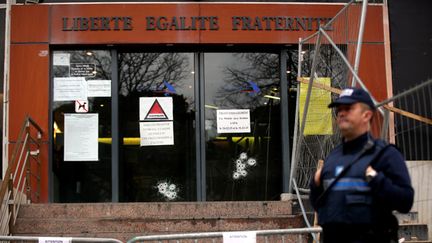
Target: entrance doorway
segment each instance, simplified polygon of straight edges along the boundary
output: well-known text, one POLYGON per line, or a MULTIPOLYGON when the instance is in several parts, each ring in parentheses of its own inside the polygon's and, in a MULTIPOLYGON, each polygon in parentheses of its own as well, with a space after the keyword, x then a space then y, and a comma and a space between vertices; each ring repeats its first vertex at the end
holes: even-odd
POLYGON ((53 178, 52 182, 53 202, 93 202, 114 201, 131 202, 279 200, 280 193, 284 190, 284 178, 289 161, 283 159, 289 151, 289 139, 281 139, 289 134, 288 125, 282 122, 282 114, 289 110, 296 98, 281 92, 283 86, 287 90, 287 84, 280 81, 295 78, 286 76, 286 69, 294 70, 293 63, 286 51, 273 52, 231 51, 194 51, 186 52, 102 50, 55 50, 53 54, 53 90, 52 121, 53 127, 52 160, 53 178), (76 140, 71 140, 65 131, 74 126, 64 121, 70 113, 77 119, 82 115, 97 114, 98 126, 97 147, 97 158, 93 160, 80 160, 79 153, 65 160, 65 151, 75 150, 64 146, 85 147, 76 140), (96 96, 88 96, 88 112, 77 113, 74 97, 60 99, 55 93, 61 92, 57 84, 64 84, 75 77, 94 85, 102 85, 105 92, 96 96), (155 126, 165 126, 164 133, 148 133, 155 126), (77 67, 95 67, 90 71, 76 71, 77 67), (162 114, 148 119, 152 109, 162 114), (106 90, 106 84, 111 85, 110 95, 106 90), (69 62, 63 62, 58 58, 69 58, 69 62), (160 137, 171 137, 161 141, 160 137))

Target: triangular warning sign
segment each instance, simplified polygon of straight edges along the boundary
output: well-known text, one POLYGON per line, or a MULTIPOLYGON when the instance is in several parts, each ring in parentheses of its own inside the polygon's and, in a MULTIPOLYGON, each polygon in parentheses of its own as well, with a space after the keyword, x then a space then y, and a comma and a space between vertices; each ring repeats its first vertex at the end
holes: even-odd
POLYGON ((150 120, 167 120, 168 118, 158 101, 157 99, 156 99, 149 110, 149 111, 145 117, 145 120, 149 119, 150 120))

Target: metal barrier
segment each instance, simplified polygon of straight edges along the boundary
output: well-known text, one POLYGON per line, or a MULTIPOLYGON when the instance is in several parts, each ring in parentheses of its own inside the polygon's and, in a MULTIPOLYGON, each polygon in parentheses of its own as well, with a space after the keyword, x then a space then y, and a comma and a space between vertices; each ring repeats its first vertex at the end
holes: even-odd
MULTIPOLYGON (((142 236, 137 236, 128 240, 127 243, 144 242, 158 242, 158 243, 174 241, 177 243, 192 242, 196 243, 209 242, 216 243, 223 242, 224 234, 252 234, 256 235, 256 242, 266 242, 276 243, 280 242, 285 243, 294 243, 310 242, 308 235, 322 232, 321 227, 316 227, 312 228, 300 228, 282 229, 268 230, 246 231, 218 232, 187 233, 177 234, 154 235, 142 236)), ((50 243, 76 243, 80 242, 87 243, 105 243, 123 243, 120 240, 112 238, 102 238, 80 237, 64 237, 42 236, 0 236, 0 242, 7 242, 28 241, 50 243)))
POLYGON ((33 241, 40 242, 41 239, 48 239, 50 240, 42 241, 47 243, 50 242, 60 243, 69 242, 77 243, 78 242, 97 242, 118 243, 122 243, 122 241, 116 239, 110 238, 97 238, 75 237, 49 237, 27 236, 0 236, 0 242, 9 242, 14 241, 12 242, 21 241, 33 241))
POLYGON ((158 235, 138 236, 131 239, 127 241, 127 243, 144 242, 170 242, 170 240, 174 240, 176 243, 185 242, 192 242, 196 243, 209 242, 216 243, 223 242, 223 238, 225 233, 249 233, 256 234, 256 242, 270 242, 274 243, 281 242, 283 243, 288 242, 298 243, 305 242, 309 242, 308 234, 320 233, 322 230, 319 226, 314 228, 297 228, 285 229, 267 230, 247 231, 225 232, 210 232, 194 233, 176 234, 158 235))
MULTIPOLYGON (((344 38, 353 34, 353 30, 346 29, 356 26, 352 25, 346 26, 348 12, 360 8, 356 1, 350 1, 333 19, 311 36, 299 40, 297 80, 299 84, 297 98, 296 117, 294 127, 293 152, 292 151, 290 178, 296 180, 299 188, 303 190, 309 188, 309 183, 316 170, 318 161, 327 157, 328 153, 340 142, 340 133, 334 124, 336 113, 326 107, 345 87, 356 86, 368 90, 358 74, 358 54, 360 46, 354 48, 350 43, 357 38, 354 36, 352 40, 344 38), (327 31, 331 26, 334 31, 327 31)), ((372 120, 371 129, 373 134, 401 147, 408 160, 431 160, 432 156, 430 133, 432 125, 432 121, 429 106, 432 100, 430 94, 432 87, 432 81, 428 80, 418 84, 414 87, 399 94, 395 94, 387 100, 379 102, 371 95, 378 111, 372 120)), ((362 36, 359 32, 357 43, 361 43, 362 36)), ((290 193, 293 187, 291 179, 289 189, 290 193)), ((363 1, 362 8, 368 2, 363 1)), ((375 78, 369 77, 370 81, 375 78)))

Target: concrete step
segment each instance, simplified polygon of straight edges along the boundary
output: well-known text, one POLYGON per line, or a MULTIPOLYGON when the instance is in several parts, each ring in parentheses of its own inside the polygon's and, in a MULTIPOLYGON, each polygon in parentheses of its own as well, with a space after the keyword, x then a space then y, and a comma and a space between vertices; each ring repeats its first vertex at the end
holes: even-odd
POLYGON ((214 202, 192 203, 111 203, 73 204, 40 204, 22 205, 15 225, 12 231, 13 235, 17 235, 77 237, 95 237, 114 238, 125 241, 135 236, 146 235, 179 233, 188 232, 227 231, 269 229, 297 228, 305 226, 301 215, 293 215, 290 202, 275 202, 214 202))
POLYGON ((411 223, 412 224, 400 224, 398 234, 399 234, 399 238, 405 238, 406 241, 428 241, 428 228, 427 224, 418 224, 420 223, 415 224, 411 223))
POLYGON ((62 204, 40 204, 22 205, 19 214, 19 218, 37 218, 56 217, 73 219, 74 218, 102 218, 106 217, 127 218, 131 219, 136 218, 201 218, 204 216, 207 218, 232 217, 254 217, 284 215, 292 215, 292 210, 291 203, 287 202, 274 201, 264 202, 249 202, 188 202, 158 203, 84 203, 62 204))

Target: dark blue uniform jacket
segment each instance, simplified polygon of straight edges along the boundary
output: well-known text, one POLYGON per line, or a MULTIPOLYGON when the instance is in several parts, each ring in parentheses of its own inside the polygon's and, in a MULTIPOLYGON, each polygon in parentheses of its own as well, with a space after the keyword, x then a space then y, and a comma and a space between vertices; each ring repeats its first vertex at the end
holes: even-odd
POLYGON ((389 221, 392 216, 392 211, 396 210, 403 213, 408 213, 412 206, 414 195, 414 191, 411 185, 410 179, 404 159, 400 152, 393 146, 385 144, 382 140, 376 140, 372 138, 370 134, 367 133, 351 141, 345 142, 335 148, 325 160, 321 176, 321 186, 317 187, 312 179, 310 199, 314 208, 318 213, 318 223, 322 225, 338 223, 347 224, 367 224, 383 226, 389 221), (360 157, 347 171, 345 175, 337 181, 335 185, 331 187, 327 195, 320 200, 317 200, 325 189, 343 169, 346 164, 353 160, 357 153, 360 153, 368 140, 373 140, 374 146, 360 157), (368 183, 365 179, 365 171, 369 164, 379 173, 373 180, 368 183), (383 148, 375 160, 371 162, 373 155, 379 148, 383 148))

